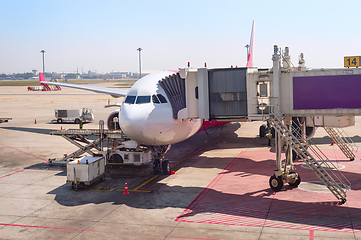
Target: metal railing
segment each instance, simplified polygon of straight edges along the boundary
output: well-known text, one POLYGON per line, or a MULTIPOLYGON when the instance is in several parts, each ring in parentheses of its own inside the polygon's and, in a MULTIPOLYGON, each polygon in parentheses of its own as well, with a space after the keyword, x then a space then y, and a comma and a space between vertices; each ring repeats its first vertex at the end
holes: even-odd
POLYGON ((274 107, 270 115, 271 115, 270 121, 271 123, 279 133, 281 137, 287 140, 290 146, 297 154, 307 165, 326 186, 336 197, 337 199, 341 199, 342 201, 346 201, 346 191, 350 189, 351 183, 347 179, 338 169, 317 146, 310 140, 305 139, 299 126, 292 124, 292 122, 286 120, 280 112, 279 110, 274 107), (292 126, 290 131, 282 122, 283 120, 287 126, 292 126))

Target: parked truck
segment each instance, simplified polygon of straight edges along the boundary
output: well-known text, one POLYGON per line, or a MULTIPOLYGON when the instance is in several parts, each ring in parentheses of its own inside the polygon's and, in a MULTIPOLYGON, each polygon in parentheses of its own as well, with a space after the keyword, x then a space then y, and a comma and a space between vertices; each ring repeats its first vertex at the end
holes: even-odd
POLYGON ((55 112, 56 121, 59 123, 68 122, 73 122, 77 124, 81 123, 80 122, 80 121, 85 122, 92 122, 94 119, 94 117, 92 109, 84 108, 82 109, 68 109, 64 110, 56 109, 55 112))

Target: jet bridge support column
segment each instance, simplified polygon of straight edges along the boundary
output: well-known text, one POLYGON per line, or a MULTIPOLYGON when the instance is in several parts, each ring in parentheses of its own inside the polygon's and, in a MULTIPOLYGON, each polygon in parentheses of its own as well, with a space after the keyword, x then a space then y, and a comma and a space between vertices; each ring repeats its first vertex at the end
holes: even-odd
MULTIPOLYGON (((272 87, 273 107, 273 112, 277 117, 281 119, 280 104, 279 98, 280 96, 280 70, 279 72, 280 64, 280 55, 278 54, 279 50, 277 45, 274 45, 274 53, 272 58, 273 62, 273 83, 272 87)), ((276 130, 275 134, 276 162, 275 176, 278 177, 282 175, 283 171, 282 172, 281 157, 281 139, 280 135, 276 130)))

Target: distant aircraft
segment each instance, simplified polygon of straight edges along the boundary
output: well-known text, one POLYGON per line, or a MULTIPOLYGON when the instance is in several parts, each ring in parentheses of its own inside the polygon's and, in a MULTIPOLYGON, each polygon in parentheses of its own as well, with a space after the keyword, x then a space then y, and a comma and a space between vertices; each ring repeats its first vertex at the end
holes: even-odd
MULTIPOLYGON (((147 75, 138 80, 129 90, 112 88, 87 86, 46 81, 42 73, 39 73, 39 78, 41 83, 85 90, 108 94, 114 97, 125 97, 119 109, 111 113, 108 118, 108 128, 112 128, 114 117, 118 117, 120 127, 126 136, 137 142, 138 146, 144 146, 148 148, 152 151, 153 163, 153 171, 168 174, 170 170, 168 160, 164 160, 164 155, 169 149, 171 145, 185 140, 197 133, 201 127, 203 122, 200 118, 177 119, 177 114, 181 109, 185 108, 185 101, 179 98, 181 87, 184 83, 179 74, 172 71, 162 71, 147 75)), ((206 122, 207 127, 220 124, 214 121, 212 122, 206 122)), ((251 49, 248 62, 251 64, 252 58, 252 47, 251 49)), ((253 43, 252 37, 252 33, 251 39, 251 43, 253 43)))
MULTIPOLYGON (((61 90, 61 87, 59 86, 50 86, 44 82, 46 82, 44 75, 42 79, 39 78, 40 82, 40 84, 43 86, 34 86, 28 87, 28 91, 57 91, 61 90)), ((51 80, 57 82, 57 80, 53 79, 55 80, 51 80)))

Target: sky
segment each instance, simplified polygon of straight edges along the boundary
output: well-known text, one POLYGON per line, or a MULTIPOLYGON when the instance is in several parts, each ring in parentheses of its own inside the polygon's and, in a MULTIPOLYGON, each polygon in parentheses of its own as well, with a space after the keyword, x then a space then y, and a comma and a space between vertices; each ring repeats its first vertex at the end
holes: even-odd
POLYGON ((245 45, 249 43, 252 21, 256 21, 254 41, 254 65, 261 68, 268 68, 272 66, 273 45, 283 48, 289 46, 292 63, 297 66, 299 53, 304 53, 307 68, 342 68, 344 56, 361 56, 360 41, 361 37, 359 12, 361 8, 361 1, 321 1, 278 1, 206 0, 191 0, 173 1, 151 0, 146 1, 136 0, 128 1, 56 0, 0 0, 0 73, 30 72, 34 69, 42 72, 42 57, 41 50, 45 50, 45 72, 80 72, 95 71, 100 74, 113 71, 139 72, 139 53, 136 49, 141 48, 142 71, 179 69, 186 66, 189 61, 193 68, 203 67, 206 61, 208 68, 220 68, 234 66, 246 66, 246 50, 245 45))

